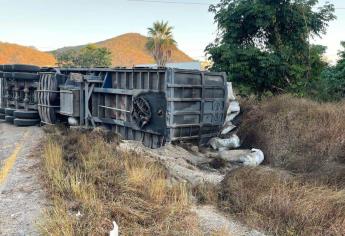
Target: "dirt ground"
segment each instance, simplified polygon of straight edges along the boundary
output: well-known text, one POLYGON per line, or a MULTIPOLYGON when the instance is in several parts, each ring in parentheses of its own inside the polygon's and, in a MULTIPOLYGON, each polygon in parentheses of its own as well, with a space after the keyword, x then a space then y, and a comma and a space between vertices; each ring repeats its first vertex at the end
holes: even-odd
MULTIPOLYGON (((160 161, 167 169, 170 175, 175 178, 176 181, 185 181, 193 185, 196 185, 204 183, 217 185, 221 182, 225 175, 221 170, 212 169, 208 167, 207 163, 209 163, 210 159, 207 154, 203 154, 199 152, 193 153, 179 146, 172 145, 170 144, 158 149, 148 149, 139 142, 133 141, 124 141, 120 144, 120 148, 127 150, 132 150, 138 152, 144 153, 160 161)), ((212 232, 216 232, 220 229, 224 234, 222 235, 251 236, 264 236, 265 234, 244 225, 232 217, 223 213, 213 206, 209 205, 201 205, 193 204, 192 210, 198 218, 199 224, 205 235, 212 235, 212 232)), ((228 170, 234 169, 230 167, 228 170)))
POLYGON ((234 219, 230 216, 222 213, 217 209, 213 206, 209 205, 205 205, 203 206, 196 206, 192 208, 192 211, 195 212, 198 217, 199 223, 205 235, 212 235, 212 232, 216 232, 220 230, 226 235, 235 236, 264 236, 266 235, 254 229, 252 229, 242 224, 234 219))
POLYGON ((44 193, 38 179, 38 163, 39 159, 33 155, 38 144, 43 134, 42 130, 38 127, 31 127, 25 128, 17 127, 0 121, 0 235, 28 235, 33 236, 38 235, 37 226, 37 221, 40 214, 46 205, 44 193))

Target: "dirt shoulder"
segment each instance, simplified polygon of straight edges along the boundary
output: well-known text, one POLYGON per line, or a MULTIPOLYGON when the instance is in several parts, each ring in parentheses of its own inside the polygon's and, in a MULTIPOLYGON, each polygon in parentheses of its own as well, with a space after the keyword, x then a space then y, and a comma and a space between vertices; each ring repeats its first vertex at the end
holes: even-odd
MULTIPOLYGON (((170 177, 175 179, 178 182, 187 182, 193 186, 205 186, 212 185, 216 186, 220 184, 225 175, 221 169, 212 169, 209 165, 211 159, 205 154, 198 152, 193 153, 179 146, 171 145, 167 145, 158 149, 146 149, 141 143, 134 141, 123 141, 120 145, 120 149, 125 150, 130 150, 141 154, 142 155, 149 156, 157 160, 165 167, 168 172, 170 177)), ((210 204, 212 205, 197 204, 195 201, 190 204, 191 212, 196 214, 198 223, 202 230, 202 235, 227 235, 250 236, 264 236, 265 234, 244 225, 233 217, 224 213, 215 207, 217 203, 216 200, 210 204)))
POLYGON ((38 178, 39 170, 38 164, 39 159, 32 154, 39 143, 42 136, 42 130, 38 127, 21 128, 4 123, 0 123, 0 235, 38 235, 36 223, 41 212, 45 205, 45 196, 38 178))

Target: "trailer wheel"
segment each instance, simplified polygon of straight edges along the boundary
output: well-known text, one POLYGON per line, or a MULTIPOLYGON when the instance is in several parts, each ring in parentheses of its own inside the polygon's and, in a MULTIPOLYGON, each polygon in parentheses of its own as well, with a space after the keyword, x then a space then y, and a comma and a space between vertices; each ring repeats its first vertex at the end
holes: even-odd
POLYGON ((12 65, 6 64, 4 64, 3 67, 3 71, 6 72, 12 72, 12 65))
POLYGON ((18 64, 14 64, 12 65, 4 65, 4 67, 3 71, 12 72, 35 72, 35 73, 40 71, 40 67, 32 65, 18 64))
POLYGON ((5 116, 5 121, 9 123, 13 124, 14 120, 14 117, 12 116, 5 116))
POLYGON ((16 110, 15 112, 14 110, 14 114, 13 112, 15 118, 24 119, 39 119, 39 115, 38 111, 28 111, 20 110, 16 110))
POLYGON ((4 120, 6 115, 2 113, 0 113, 0 119, 3 120, 4 120))
POLYGON ((13 114, 16 109, 10 108, 5 108, 5 114, 8 116, 13 116, 13 114))
POLYGON ((37 80, 39 79, 39 75, 35 73, 21 72, 13 72, 12 74, 12 78, 16 79, 29 80, 37 80))
POLYGON ((3 78, 10 79, 12 79, 12 73, 10 72, 4 72, 2 73, 3 77, 3 78))
POLYGON ((15 118, 17 119, 14 119, 13 123, 17 126, 22 126, 20 127, 29 126, 34 126, 39 124, 40 122, 40 120, 38 119, 21 119, 15 118))

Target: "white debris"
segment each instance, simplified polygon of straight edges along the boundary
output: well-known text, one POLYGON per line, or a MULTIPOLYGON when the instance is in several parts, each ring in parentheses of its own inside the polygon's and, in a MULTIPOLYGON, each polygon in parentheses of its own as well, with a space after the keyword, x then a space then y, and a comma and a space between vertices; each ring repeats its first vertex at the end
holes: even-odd
POLYGON ((231 101, 228 108, 226 117, 225 122, 232 121, 240 112, 240 106, 238 101, 231 101))
POLYGON ((210 140, 210 144, 213 149, 221 151, 226 150, 227 150, 240 147, 240 140, 238 136, 234 134, 229 138, 225 139, 220 139, 222 138, 215 137, 210 140))
POLYGON ((228 91, 228 96, 227 101, 228 107, 225 119, 223 128, 221 132, 222 135, 228 134, 230 132, 237 127, 232 123, 232 122, 235 117, 240 113, 240 106, 234 95, 233 88, 232 90, 232 85, 229 81, 227 85, 228 91))
POLYGON ((258 149, 253 148, 252 150, 251 148, 251 153, 247 155, 246 156, 241 158, 241 160, 244 166, 256 166, 260 165, 263 161, 264 159, 264 155, 262 151, 258 149))
POLYGON ((78 120, 76 118, 72 117, 68 117, 68 124, 71 126, 77 126, 78 124, 78 120))
POLYGON ((77 218, 81 217, 82 215, 79 210, 76 215, 77 218))
POLYGON ((230 161, 228 162, 233 163, 239 164, 245 166, 256 166, 260 165, 263 161, 264 159, 264 155, 262 151, 254 148, 250 150, 224 150, 219 152, 219 157, 226 161, 230 161))
POLYGON ((221 133, 223 135, 227 134, 232 131, 232 130, 236 128, 236 126, 232 124, 231 120, 230 122, 225 123, 225 125, 224 125, 222 130, 221 133))
POLYGON ((113 223, 113 230, 109 232, 109 236, 118 236, 119 234, 118 226, 116 222, 114 220, 113 223))
MULTIPOLYGON (((232 121, 240 112, 240 106, 235 97, 234 94, 232 87, 232 83, 228 81, 227 86, 228 93, 227 102, 228 106, 227 113, 226 115, 224 124, 222 129, 221 132, 222 135, 225 135, 229 133, 237 127, 232 123, 232 121)), ((237 142, 233 143, 235 141, 233 137, 230 137, 231 141, 227 140, 221 141, 217 140, 213 140, 214 145, 211 144, 214 149, 221 150, 225 150, 231 148, 235 148, 239 146, 239 140, 237 146, 237 142), (216 147, 214 146, 219 146, 220 145, 220 147, 216 147), (228 148, 226 146, 230 145, 228 148)))
POLYGON ((240 140, 238 136, 229 132, 233 131, 236 127, 232 122, 236 116, 238 116, 241 110, 239 103, 234 95, 231 83, 228 83, 228 96, 227 101, 228 107, 226 116, 225 121, 223 127, 220 134, 224 137, 231 135, 229 138, 224 138, 224 139, 217 137, 212 138, 209 143, 214 150, 218 150, 217 156, 224 160, 228 162, 233 163, 239 164, 245 166, 257 166, 261 164, 264 159, 264 155, 262 151, 258 149, 244 150, 229 150, 240 147, 240 140))
POLYGON ((236 100, 236 99, 233 92, 232 84, 231 82, 227 82, 228 97, 228 101, 229 100, 231 101, 236 100))

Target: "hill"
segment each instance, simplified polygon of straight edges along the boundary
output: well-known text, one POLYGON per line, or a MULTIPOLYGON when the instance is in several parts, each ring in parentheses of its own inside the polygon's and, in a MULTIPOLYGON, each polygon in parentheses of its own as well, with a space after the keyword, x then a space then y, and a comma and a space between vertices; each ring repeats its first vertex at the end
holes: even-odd
MULTIPOLYGON (((98 46, 107 48, 111 51, 112 55, 112 66, 125 66, 130 67, 137 64, 153 64, 154 60, 150 53, 146 50, 145 45, 147 41, 146 37, 137 33, 128 33, 104 41, 93 43, 98 46)), ((171 62, 189 62, 194 60, 183 52, 177 48, 173 48, 171 62)), ((71 49, 78 50, 86 45, 79 45, 81 46, 70 47, 66 47, 53 51, 53 53, 60 53, 71 49)))
POLYGON ((53 55, 45 52, 42 52, 36 49, 15 44, 5 43, 0 42, 0 64, 16 64, 14 63, 23 64, 31 64, 41 66, 54 66, 56 62, 56 61, 53 55))

